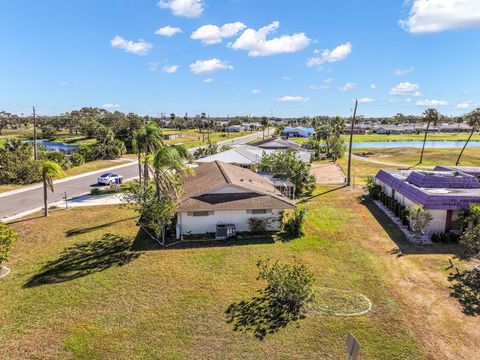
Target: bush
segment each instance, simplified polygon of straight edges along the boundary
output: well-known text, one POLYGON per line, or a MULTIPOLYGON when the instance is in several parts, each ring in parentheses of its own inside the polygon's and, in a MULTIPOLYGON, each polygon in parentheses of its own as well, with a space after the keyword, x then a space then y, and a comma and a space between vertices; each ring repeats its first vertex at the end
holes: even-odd
POLYGON ((432 233, 431 236, 431 241, 435 243, 439 242, 440 240, 440 234, 438 233, 432 233))
POLYGON ((371 176, 367 176, 367 182, 364 188, 364 192, 365 191, 368 193, 369 197, 373 199, 374 200, 378 200, 382 191, 382 187, 376 183, 375 177, 371 176))
POLYGON ((10 251, 13 243, 19 239, 18 235, 14 229, 1 222, 0 223, 0 265, 9 258, 10 251))
POLYGON ((304 224, 307 214, 307 210, 303 208, 298 210, 298 207, 292 215, 284 215, 282 221, 282 229, 287 237, 295 238, 300 237, 304 235, 304 224))
POLYGON ((33 147, 31 143, 22 143, 19 141, 7 141, 2 148, 0 146, 0 184, 29 184, 41 181, 41 175, 33 159, 33 147))
POLYGON ((72 164, 69 159, 66 155, 58 151, 49 151, 42 154, 41 158, 44 160, 52 161, 60 165, 63 170, 66 170, 72 167, 72 164))
POLYGON ((252 217, 248 219, 248 224, 250 232, 254 233, 255 234, 264 234, 270 230, 271 230, 271 224, 273 220, 272 218, 256 218, 252 217))
POLYGON ((309 302, 313 301, 314 295, 312 287, 314 280, 314 275, 305 265, 301 264, 296 260, 293 264, 280 264, 278 261, 272 262, 268 259, 258 261, 257 266, 259 269, 258 279, 266 280, 268 284, 266 291, 274 300, 276 304, 287 309, 297 311, 303 309, 309 302))
POLYGON ((102 193, 101 189, 97 188, 93 188, 90 190, 90 194, 93 195, 101 195, 102 193))
POLYGON ((79 152, 75 152, 70 155, 70 160, 73 166, 80 166, 84 164, 85 162, 85 157, 81 154, 79 152))

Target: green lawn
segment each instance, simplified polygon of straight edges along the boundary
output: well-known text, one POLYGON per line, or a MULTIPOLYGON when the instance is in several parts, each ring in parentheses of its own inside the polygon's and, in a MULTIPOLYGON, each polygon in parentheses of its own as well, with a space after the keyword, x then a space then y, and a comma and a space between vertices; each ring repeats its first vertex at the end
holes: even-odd
POLYGON ((251 134, 251 132, 228 133, 212 131, 208 138, 207 131, 203 134, 197 130, 193 129, 180 130, 170 129, 162 129, 164 134, 177 134, 180 136, 178 138, 166 141, 167 143, 172 144, 183 144, 190 148, 197 147, 208 144, 208 140, 209 138, 211 143, 216 142, 231 140, 243 136, 251 134))
MULTIPOLYGON (((377 141, 381 142, 390 141, 423 141, 424 137, 423 133, 418 134, 397 134, 392 135, 374 134, 354 134, 353 141, 356 142, 372 142, 377 141)), ((470 133, 462 132, 460 133, 433 133, 429 134, 427 140, 432 140, 442 141, 446 140, 459 141, 465 141, 468 137, 470 133)), ((306 138, 291 138, 290 140, 302 144, 309 140, 306 138)), ((472 137, 471 141, 480 141, 480 133, 476 132, 472 137)), ((350 136, 345 135, 345 139, 348 141, 350 136)))
POLYGON ((391 358, 395 353, 415 360, 421 352, 419 345, 403 323, 395 299, 390 296, 370 254, 359 246, 342 240, 338 233, 346 233, 355 215, 327 205, 321 209, 313 209, 309 235, 303 239, 287 243, 264 243, 188 249, 150 250, 143 243, 135 244, 137 252, 129 248, 136 235, 135 221, 129 211, 108 208, 84 209, 53 213, 51 220, 37 219, 17 224, 23 240, 16 246, 10 266, 15 272, 1 284, 5 291, 0 312, 0 339, 4 358, 19 356, 23 350, 31 351, 39 356, 68 357, 91 359, 112 358, 210 358, 289 358, 339 357, 343 354, 342 339, 346 332, 353 331, 364 345, 364 358, 391 358), (365 317, 351 318, 311 315, 297 325, 293 324, 260 342, 249 333, 237 333, 226 323, 225 312, 230 303, 253 296, 264 285, 256 280, 256 260, 267 257, 286 260, 296 256, 307 264, 317 275, 319 285, 358 291, 366 294, 375 304, 375 313, 365 317), (41 268, 50 261, 56 262, 45 268, 41 268), (37 341, 28 343, 31 336, 37 341))

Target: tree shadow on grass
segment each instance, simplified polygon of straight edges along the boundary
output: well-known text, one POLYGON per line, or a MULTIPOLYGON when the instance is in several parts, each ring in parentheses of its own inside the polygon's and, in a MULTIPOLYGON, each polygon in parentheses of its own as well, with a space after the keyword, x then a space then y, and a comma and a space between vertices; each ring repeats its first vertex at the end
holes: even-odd
POLYGON ((115 221, 98 225, 92 227, 80 228, 76 228, 66 231, 66 236, 69 237, 83 234, 97 230, 122 222, 138 218, 137 216, 133 216, 135 217, 130 217, 128 218, 115 221))
POLYGON ((474 316, 480 316, 480 270, 466 270, 461 272, 451 273, 447 279, 452 282, 451 289, 451 296, 457 299, 462 307, 463 312, 467 315, 474 316))
POLYGON ((247 300, 236 302, 231 304, 226 311, 227 323, 232 323, 234 331, 248 332, 252 332, 255 337, 262 340, 269 334, 272 334, 285 327, 292 322, 305 318, 303 311, 298 307, 286 306, 277 302, 274 296, 265 290, 261 290, 259 295, 247 300))
POLYGON ((72 280, 98 272, 100 272, 112 267, 125 265, 139 257, 142 253, 131 249, 131 240, 112 234, 104 234, 100 240, 78 243, 64 250, 56 260, 53 260, 45 264, 39 273, 31 277, 24 285, 24 287, 33 287, 42 285, 59 283, 72 280))

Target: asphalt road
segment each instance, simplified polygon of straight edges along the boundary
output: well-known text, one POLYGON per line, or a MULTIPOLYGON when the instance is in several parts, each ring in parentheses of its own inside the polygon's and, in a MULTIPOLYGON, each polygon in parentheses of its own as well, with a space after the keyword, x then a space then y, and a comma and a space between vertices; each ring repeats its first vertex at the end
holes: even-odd
MULTIPOLYGON (((22 189, 9 193, 0 194, 0 219, 4 220, 18 215, 40 210, 43 206, 43 186, 37 186, 28 190, 22 189)), ((96 181, 99 175, 105 172, 106 168, 96 172, 55 181, 55 193, 48 192, 48 202, 52 203, 63 199, 66 193, 68 198, 75 197, 89 192, 92 187, 96 185, 96 181)), ((124 165, 115 168, 114 172, 124 177, 124 179, 130 179, 138 176, 138 167, 137 162, 132 162, 132 164, 124 165)), ((244 144, 256 138, 261 137, 262 133, 258 132, 244 137, 218 142, 219 145, 235 145, 244 144)))

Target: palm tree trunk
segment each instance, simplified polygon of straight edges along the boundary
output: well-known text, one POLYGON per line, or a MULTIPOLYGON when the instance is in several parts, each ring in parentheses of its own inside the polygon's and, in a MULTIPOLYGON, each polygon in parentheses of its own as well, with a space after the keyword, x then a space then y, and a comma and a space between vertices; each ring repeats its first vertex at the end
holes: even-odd
POLYGON ((462 156, 464 151, 472 137, 474 133, 475 129, 473 126, 469 136, 464 145, 458 157, 456 162, 456 166, 458 166, 460 162, 460 160, 462 156))
POLYGON ((44 199, 44 216, 47 217, 48 215, 48 204, 47 183, 47 179, 45 173, 43 176, 43 181, 44 199))
POLYGON ((430 124, 430 120, 427 124, 427 128, 426 128, 424 137, 422 149, 420 158, 419 163, 420 165, 423 161, 423 158, 425 146, 429 129, 430 124))
POLYGON ((139 178, 139 182, 141 186, 142 183, 142 172, 141 159, 141 155, 139 151, 138 150, 137 157, 138 164, 139 178))

